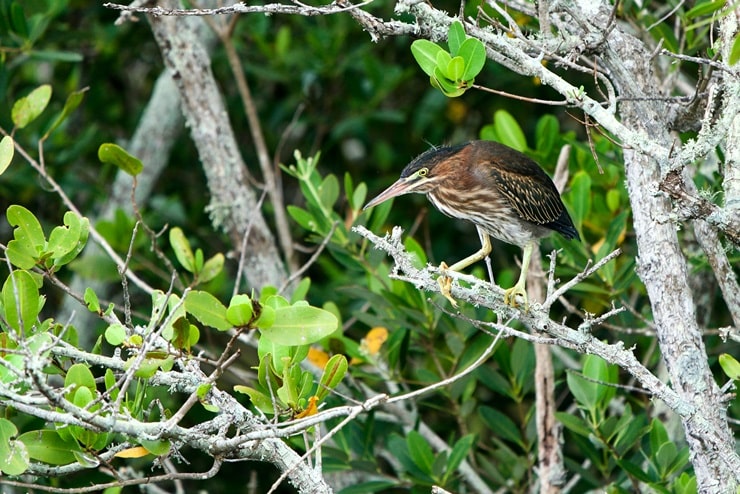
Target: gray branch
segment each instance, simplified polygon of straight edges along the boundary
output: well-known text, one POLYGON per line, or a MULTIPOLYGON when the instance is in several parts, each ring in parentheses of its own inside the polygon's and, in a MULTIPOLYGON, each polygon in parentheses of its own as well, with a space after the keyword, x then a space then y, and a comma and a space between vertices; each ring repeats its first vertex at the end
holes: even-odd
MULTIPOLYGON (((198 150, 211 196, 209 211, 214 227, 222 229, 230 235, 233 245, 240 246, 242 237, 249 228, 250 233, 246 248, 246 274, 251 286, 258 288, 266 285, 281 286, 287 275, 273 237, 259 208, 255 192, 247 183, 248 172, 240 154, 224 103, 210 67, 210 58, 191 28, 178 17, 158 17, 150 16, 150 23, 166 65, 178 88, 186 123, 198 150)), ((176 2, 168 0, 167 4, 175 8, 176 2)))

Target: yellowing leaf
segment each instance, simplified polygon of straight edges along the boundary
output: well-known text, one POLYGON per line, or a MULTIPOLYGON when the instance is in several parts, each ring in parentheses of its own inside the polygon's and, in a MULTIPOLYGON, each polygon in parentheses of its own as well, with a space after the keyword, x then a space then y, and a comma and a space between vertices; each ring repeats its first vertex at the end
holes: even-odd
POLYGON ((124 458, 140 458, 151 454, 146 448, 139 446, 131 448, 125 449, 115 454, 115 457, 124 458))
POLYGON ((369 355, 376 355, 379 351, 384 342, 388 339, 388 330, 384 327, 375 327, 370 330, 361 342, 361 347, 362 351, 369 355))
POLYGON ((323 370, 325 367, 329 359, 328 353, 322 350, 315 348, 311 347, 308 351, 308 360, 315 366, 323 370))
POLYGON ((308 405, 305 410, 304 410, 295 416, 295 419, 299 419, 310 416, 314 415, 318 413, 318 409, 317 405, 318 399, 316 396, 311 396, 308 401, 309 401, 308 405))

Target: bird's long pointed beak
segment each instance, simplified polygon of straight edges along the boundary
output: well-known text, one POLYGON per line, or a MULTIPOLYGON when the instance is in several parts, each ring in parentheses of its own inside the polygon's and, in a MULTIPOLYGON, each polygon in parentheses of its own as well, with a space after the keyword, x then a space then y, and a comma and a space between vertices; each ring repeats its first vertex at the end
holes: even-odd
POLYGON ((406 178, 401 178, 394 183, 369 202, 364 206, 363 210, 364 210, 377 205, 389 199, 411 192, 411 187, 415 181, 409 180, 410 176, 406 178))

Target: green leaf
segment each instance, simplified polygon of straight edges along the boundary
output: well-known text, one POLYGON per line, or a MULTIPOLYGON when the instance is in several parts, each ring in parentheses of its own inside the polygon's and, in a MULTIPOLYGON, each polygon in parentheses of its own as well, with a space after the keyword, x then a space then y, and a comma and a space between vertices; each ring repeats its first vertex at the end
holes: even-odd
POLYGON ((201 283, 206 283, 214 279, 222 270, 224 265, 225 259, 223 254, 217 253, 206 261, 198 274, 198 281, 201 283))
POLYGON ((649 439, 650 449, 650 456, 655 456, 662 445, 670 441, 664 425, 657 419, 652 419, 649 439))
POLYGON ((609 211, 613 213, 617 212, 620 208, 620 203, 621 195, 618 189, 609 189, 606 194, 606 203, 609 211))
POLYGON ((451 55, 455 56, 459 54, 458 52, 462 44, 463 44, 467 37, 463 27, 462 23, 458 21, 454 21, 450 25, 448 33, 448 44, 451 55))
POLYGON ((184 305, 187 312, 193 315, 199 321, 203 324, 210 326, 220 331, 225 331, 233 327, 228 321, 226 315, 227 309, 219 300, 208 292, 200 291, 190 291, 186 296, 184 305))
POLYGON ((247 326, 252 319, 253 313, 253 308, 251 299, 247 295, 239 294, 232 297, 232 298, 226 312, 227 321, 234 326, 238 327, 247 326))
POLYGON ((13 423, 6 419, 0 417, 0 471, 8 475, 20 475, 28 469, 29 465, 29 457, 28 452, 24 443, 13 439, 17 433, 17 429, 13 423))
POLYGON ((83 298, 85 302, 88 309, 92 312, 100 312, 100 305, 98 297, 94 291, 91 287, 86 287, 83 298))
POLYGON ((66 373, 64 384, 66 388, 72 387, 70 394, 72 394, 78 389, 83 387, 92 390, 96 389, 95 379, 90 370, 89 367, 82 363, 78 363, 71 366, 66 373))
POLYGON ((182 267, 191 273, 195 273, 195 259, 189 242, 182 231, 179 227, 175 227, 170 230, 169 237, 170 243, 178 261, 182 267))
POLYGON ((186 317, 178 317, 172 325, 172 333, 170 341, 174 347, 189 352, 192 347, 198 342, 200 333, 197 327, 189 322, 186 317))
POLYGON ((462 462, 467 456, 475 441, 475 434, 467 434, 457 441, 450 452, 447 462, 447 471, 446 478, 449 478, 458 468, 462 462))
POLYGON ((556 117, 548 114, 539 119, 535 131, 536 151, 543 156, 548 156, 552 153, 560 133, 559 123, 556 117))
POLYGON ((655 463, 662 478, 664 479, 669 472, 669 468, 676 458, 678 454, 677 446, 672 442, 664 442, 659 448, 654 458, 655 463))
POLYGON ((138 175, 143 169, 143 165, 139 159, 130 154, 121 147, 112 143, 105 143, 100 145, 98 152, 98 158, 103 163, 114 165, 126 173, 132 176, 138 175))
POLYGON ((740 33, 735 35, 732 44, 727 61, 728 65, 732 66, 736 64, 740 59, 740 33))
POLYGON ((611 370, 609 365, 600 357, 593 355, 586 355, 584 359, 583 375, 591 380, 596 381, 594 389, 598 403, 601 407, 605 408, 616 393, 616 388, 600 384, 600 382, 607 383, 616 383, 616 374, 611 370))
POLYGON ((446 70, 449 64, 452 59, 451 55, 445 50, 439 50, 436 55, 436 64, 435 77, 437 77, 437 70, 439 70, 443 76, 446 76, 446 70))
POLYGON ((24 39, 27 39, 29 35, 27 22, 24 11, 21 4, 14 1, 10 3, 10 24, 14 32, 24 39))
POLYGON ((451 59, 446 68, 445 73, 448 79, 453 81, 457 81, 462 80, 465 67, 465 61, 461 56, 456 56, 451 59))
POLYGON ((75 462, 75 455, 71 452, 81 450, 75 441, 62 439, 58 433, 54 430, 43 429, 24 433, 17 440, 24 443, 29 454, 29 458, 38 461, 52 465, 63 465, 75 462))
POLYGON ((148 452, 156 456, 163 456, 170 452, 171 447, 171 443, 166 440, 141 440, 140 442, 141 446, 145 448, 148 452))
POLYGON ((486 58, 486 53, 484 45, 477 39, 473 38, 469 38, 465 40, 457 54, 465 60, 465 67, 461 79, 467 81, 472 81, 482 70, 485 64, 486 58))
POLYGON ((313 232, 318 232, 318 224, 311 213, 299 207, 292 205, 288 205, 287 208, 288 213, 291 217, 297 223, 306 230, 313 232))
POLYGON ((448 97, 457 97, 461 95, 465 92, 465 89, 459 87, 452 81, 450 81, 439 67, 437 67, 431 81, 432 85, 448 97))
POLYGON ((39 222, 31 211, 22 206, 16 205, 10 205, 6 212, 6 216, 10 225, 16 227, 14 230, 14 238, 23 243, 25 248, 37 255, 39 254, 45 245, 46 241, 44 233, 39 222))
POLYGON ((480 415, 491 430, 495 431, 496 435, 505 440, 510 441, 526 449, 525 441, 522 437, 518 427, 507 415, 489 406, 481 406, 478 410, 480 415))
POLYGON ((50 101, 52 90, 51 85, 45 84, 35 89, 25 97, 21 98, 14 103, 11 112, 11 117, 16 128, 21 129, 25 127, 39 116, 44 110, 50 101))
POLYGON ((339 197, 340 189, 338 180, 335 175, 329 174, 324 179, 318 188, 319 199, 326 210, 332 210, 339 197))
POLYGON ((82 54, 74 52, 61 50, 32 50, 28 52, 29 58, 45 61, 74 63, 83 61, 84 59, 82 54))
POLYGON ((42 305, 37 284, 31 274, 26 271, 21 270, 17 270, 12 272, 3 285, 2 294, 2 302, 5 315, 5 319, 10 326, 17 331, 27 335, 33 326, 37 322, 39 313, 42 305))
POLYGON ((525 136, 521 128, 516 120, 511 114, 504 110, 497 110, 494 115, 494 125, 499 138, 502 143, 522 152, 527 149, 527 144, 525 136))
POLYGON ((429 475, 432 473, 432 466, 435 456, 431 448, 426 440, 421 434, 414 430, 410 430, 406 438, 406 442, 409 454, 414 463, 419 467, 421 471, 429 475))
POLYGON ((696 2, 698 3, 681 17, 685 17, 688 20, 696 18, 702 16, 713 14, 721 9, 726 4, 726 0, 714 0, 716 1, 702 2, 696 2))
POLYGON ((642 482, 650 482, 653 480, 650 475, 647 474, 644 469, 643 466, 624 459, 616 459, 617 465, 618 465, 632 476, 641 481, 642 482))
POLYGON ((14 144, 12 136, 4 136, 0 142, 0 175, 2 175, 9 166, 12 161, 14 154, 14 144))
POLYGON ((105 331, 104 335, 106 340, 110 345, 115 346, 121 345, 126 340, 127 336, 126 331, 124 326, 120 324, 111 324, 105 331))
POLYGON ((61 266, 67 264, 76 258, 85 246, 89 235, 89 222, 87 218, 81 217, 74 212, 68 211, 64 216, 64 226, 58 226, 53 229, 50 235, 47 250, 50 254, 55 266, 61 266))
POLYGON ((316 307, 294 305, 275 309, 275 321, 270 328, 259 327, 262 336, 276 343, 289 346, 307 345, 318 341, 334 332, 338 326, 338 320, 332 313, 316 307))
POLYGON ((578 416, 563 412, 556 412, 556 418, 562 423, 564 427, 578 435, 585 437, 589 437, 591 433, 591 429, 585 421, 578 416))
POLYGON ((740 380, 740 363, 733 357, 726 353, 724 353, 719 356, 719 361, 720 365, 725 373, 730 379, 735 380, 740 380))
POLYGON ((591 191, 592 181, 590 176, 586 171, 582 170, 576 173, 573 178, 570 185, 570 191, 566 194, 566 198, 572 206, 573 219, 577 230, 582 231, 582 227, 584 219, 589 217, 592 204, 591 191))
POLYGON ((67 119, 70 114, 78 107, 84 98, 84 94, 89 88, 85 88, 78 91, 73 92, 68 96, 62 111, 55 121, 46 132, 42 139, 46 139, 63 121, 67 119))
POLYGON ((444 51, 440 46, 428 40, 421 39, 414 41, 411 45, 411 52, 420 67, 427 75, 432 76, 434 75, 434 70, 437 66, 437 57, 439 52, 444 51))
POLYGON ((591 382, 574 372, 567 372, 566 376, 568 387, 579 405, 590 412, 595 411, 598 403, 598 395, 597 390, 598 384, 591 382))
POLYGON ((360 210, 367 196, 368 189, 366 184, 363 182, 357 186, 352 195, 352 202, 354 205, 354 209, 360 210))
POLYGON ((276 314, 275 309, 269 306, 261 306, 261 310, 260 315, 255 323, 255 327, 259 328, 262 330, 269 330, 273 325, 276 319, 276 314))
POLYGON ((234 391, 248 395, 253 405, 261 411, 267 414, 274 414, 275 412, 271 398, 267 395, 253 388, 242 385, 234 385, 234 391))
POLYGON ((311 279, 305 276, 295 287, 291 296, 291 305, 299 301, 305 300, 309 289, 311 284, 311 279))
POLYGON ((326 397, 330 389, 331 390, 337 387, 346 374, 348 369, 348 363, 346 357, 340 353, 331 357, 325 366, 321 377, 319 386, 315 396, 321 401, 326 397))

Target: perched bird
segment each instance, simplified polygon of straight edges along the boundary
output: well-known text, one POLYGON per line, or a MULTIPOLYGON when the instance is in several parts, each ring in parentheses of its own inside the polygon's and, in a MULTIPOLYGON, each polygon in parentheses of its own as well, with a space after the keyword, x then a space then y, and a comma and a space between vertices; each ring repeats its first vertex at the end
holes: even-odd
MULTIPOLYGON (((443 262, 440 266, 442 270, 458 271, 486 257, 492 250, 489 236, 523 248, 521 275, 516 284, 505 292, 504 303, 516 307, 516 295, 522 296, 526 308, 528 303, 525 285, 531 255, 539 240, 555 231, 568 239, 580 238, 553 182, 537 163, 522 153, 499 143, 488 141, 472 141, 461 145, 433 148, 423 153, 404 168, 399 179, 367 204, 365 210, 391 198, 410 193, 425 194, 437 209, 448 216, 469 221, 476 226, 482 246, 479 251, 448 267, 443 262)), ((456 305, 450 294, 451 278, 443 276, 439 280, 442 294, 456 305)))

